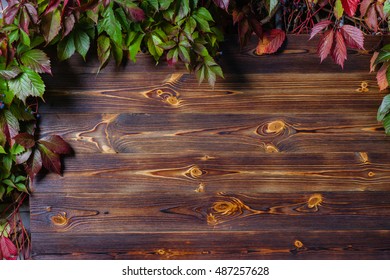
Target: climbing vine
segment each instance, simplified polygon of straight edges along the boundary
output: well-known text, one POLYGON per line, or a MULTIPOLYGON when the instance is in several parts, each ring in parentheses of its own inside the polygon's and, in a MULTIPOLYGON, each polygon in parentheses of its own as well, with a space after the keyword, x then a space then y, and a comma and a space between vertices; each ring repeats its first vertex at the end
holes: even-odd
MULTIPOLYGON (((287 33, 309 33, 311 39, 315 36, 321 36, 318 48, 319 62, 329 56, 343 68, 347 55, 347 48, 364 50, 364 34, 385 35, 388 31, 389 0, 230 0, 78 0, 7 0, 7 7, 1 7, 2 15, 0 22, 0 234, 0 259, 29 258, 30 240, 19 211, 31 191, 34 179, 41 169, 61 174, 60 156, 72 153, 71 147, 58 135, 50 135, 38 140, 39 102, 46 90, 42 77, 52 75, 50 59, 46 52, 47 48, 56 49, 58 60, 65 60, 76 54, 86 60, 88 52, 95 52, 100 63, 97 72, 104 68, 111 58, 119 65, 126 60, 136 61, 138 52, 149 53, 157 63, 172 65, 181 63, 202 82, 206 81, 213 87, 218 77, 223 78, 223 71, 215 60, 220 54, 220 45, 226 33, 236 32, 241 46, 245 46, 252 36, 257 36, 258 42, 255 53, 260 56, 274 53, 283 48, 287 33)), ((389 86, 390 44, 372 54, 371 71, 378 67, 377 79, 381 91, 389 86)), ((386 133, 390 135, 390 94, 384 100, 378 112, 378 120, 384 123, 386 133)))

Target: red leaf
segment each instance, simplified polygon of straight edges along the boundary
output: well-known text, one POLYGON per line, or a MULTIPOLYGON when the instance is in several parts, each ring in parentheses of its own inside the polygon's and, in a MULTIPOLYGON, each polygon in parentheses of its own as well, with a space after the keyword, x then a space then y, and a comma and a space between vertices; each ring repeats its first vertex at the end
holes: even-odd
POLYGON ((61 165, 60 158, 58 154, 54 153, 42 144, 38 144, 38 148, 41 154, 43 167, 44 166, 48 171, 54 172, 60 175, 61 173, 61 165))
POLYGON ((227 12, 230 0, 213 0, 215 4, 216 5, 221 8, 226 10, 227 12))
POLYGON ((2 236, 0 238, 0 250, 1 260, 5 259, 8 260, 16 260, 18 254, 16 246, 15 246, 9 238, 2 236))
POLYGON ((19 11, 20 6, 18 4, 14 4, 16 5, 9 6, 4 10, 3 15, 4 21, 7 25, 12 24, 16 16, 19 11))
POLYGON ((240 46, 243 47, 247 42, 250 37, 252 32, 249 27, 249 23, 247 19, 241 20, 243 21, 238 22, 238 33, 240 42, 240 46))
POLYGON ((385 89, 389 86, 387 78, 387 72, 389 65, 389 63, 384 63, 378 71, 376 76, 377 80, 380 90, 384 90, 385 89))
POLYGON ((36 175, 42 168, 42 159, 40 151, 37 148, 29 159, 25 167, 26 171, 29 175, 30 179, 33 180, 36 175))
POLYGON ((363 0, 360 4, 360 14, 362 18, 366 13, 369 6, 372 2, 374 0, 363 0))
POLYGON ((34 136, 28 133, 20 133, 14 137, 15 142, 27 149, 32 148, 35 144, 34 136))
POLYGON ((49 13, 58 7, 61 2, 61 0, 50 0, 50 1, 45 11, 44 15, 48 14, 49 13))
POLYGON ((75 22, 75 18, 73 14, 71 14, 71 15, 65 18, 63 22, 64 27, 63 38, 65 37, 73 30, 75 22))
POLYGON ((360 0, 341 0, 344 10, 348 16, 353 17, 356 12, 358 4, 359 4, 360 0))
POLYGON ((314 25, 311 31, 309 40, 311 39, 322 30, 329 26, 332 22, 333 21, 328 20, 324 20, 314 25))
POLYGON ((376 8, 376 10, 381 19, 385 19, 386 17, 385 13, 384 12, 384 8, 383 4, 378 1, 375 6, 376 8))
POLYGON ((58 154, 69 154, 72 152, 72 148, 70 146, 67 142, 63 140, 63 138, 57 135, 53 135, 42 138, 38 142, 42 144, 51 151, 58 154))
POLYGON ((261 23, 252 15, 250 16, 249 17, 249 23, 251 27, 255 33, 259 38, 262 38, 263 34, 263 29, 261 23))
POLYGON ((145 14, 143 10, 141 8, 137 7, 131 7, 129 8, 128 9, 129 13, 131 18, 136 22, 143 21, 145 18, 145 14))
POLYGON ((365 21, 368 27, 372 30, 376 32, 377 32, 378 28, 378 23, 376 10, 374 5, 372 5, 368 10, 365 19, 365 21))
POLYGON ((364 49, 364 35, 362 31, 358 28, 354 26, 350 25, 344 25, 341 29, 346 45, 351 48, 358 49, 364 49))
POLYGON ((342 34, 341 31, 337 31, 335 34, 335 42, 334 46, 332 50, 332 56, 333 60, 343 68, 344 66, 344 62, 347 58, 347 51, 344 39, 342 34))
POLYGON ((233 24, 235 24, 243 19, 244 15, 244 13, 243 12, 236 9, 234 9, 232 15, 233 20, 233 24))
POLYGON ((321 59, 321 62, 328 56, 331 50, 333 43, 334 32, 331 28, 331 30, 326 31, 322 37, 319 43, 318 49, 318 53, 321 59))
POLYGON ((279 29, 273 29, 268 33, 264 34, 263 38, 260 40, 257 46, 256 50, 256 54, 260 55, 265 54, 271 54, 276 52, 282 45, 286 37, 286 35, 284 31, 279 29))
POLYGON ((24 7, 23 9, 20 18, 20 23, 19 25, 22 30, 27 34, 29 34, 29 30, 28 30, 30 22, 30 16, 29 16, 27 11, 24 7))
POLYGON ((375 62, 379 54, 379 52, 374 52, 372 58, 370 60, 370 73, 375 71, 375 62))
POLYGON ((24 5, 28 12, 30 16, 32 21, 36 24, 38 21, 38 13, 36 9, 32 4, 28 3, 27 3, 24 5))

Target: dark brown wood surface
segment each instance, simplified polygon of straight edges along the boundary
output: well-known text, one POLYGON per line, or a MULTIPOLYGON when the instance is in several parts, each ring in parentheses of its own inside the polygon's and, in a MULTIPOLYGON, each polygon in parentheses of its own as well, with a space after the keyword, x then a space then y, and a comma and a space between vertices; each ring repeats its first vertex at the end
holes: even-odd
POLYGON ((155 66, 148 56, 140 55, 137 63, 117 68, 111 64, 97 76, 97 62, 91 57, 86 65, 77 57, 54 66, 54 78, 46 78, 47 85, 46 104, 42 105, 41 135, 59 134, 71 144, 76 154, 65 159, 63 177, 53 174, 40 175, 35 182, 31 203, 31 217, 33 257, 37 259, 390 259, 390 137, 386 137, 382 127, 376 120, 376 111, 385 93, 378 90, 374 74, 369 73, 369 51, 378 44, 378 38, 366 38, 366 51, 358 52, 351 51, 343 71, 328 59, 321 64, 316 54, 316 40, 308 41, 308 36, 288 36, 288 47, 280 54, 260 57, 253 54, 254 42, 240 52, 237 44, 229 42, 225 44, 221 61, 226 77, 217 81, 215 88, 200 84, 181 67, 155 66), (368 92, 361 92, 362 81, 368 83, 368 92))

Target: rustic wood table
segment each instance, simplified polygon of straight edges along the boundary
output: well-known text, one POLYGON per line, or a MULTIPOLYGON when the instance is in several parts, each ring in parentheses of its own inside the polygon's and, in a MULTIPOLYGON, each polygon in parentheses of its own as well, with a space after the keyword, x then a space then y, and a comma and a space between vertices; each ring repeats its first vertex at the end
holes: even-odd
MULTIPOLYGON (((42 106, 41 135, 60 134, 71 144, 76 154, 65 159, 63 177, 51 174, 37 178, 31 200, 31 222, 33 258, 38 259, 390 259, 390 137, 386 137, 382 127, 376 120, 376 112, 384 94, 379 92, 374 74, 369 74, 370 54, 350 52, 344 71, 328 59, 321 64, 316 54, 316 40, 308 41, 308 36, 289 36, 286 50, 281 54, 258 57, 253 54, 255 42, 241 51, 236 43, 226 43, 221 60, 226 78, 218 80, 214 89, 205 84, 198 85, 195 77, 179 67, 155 66, 148 55, 140 55, 137 64, 118 67, 111 64, 96 77, 97 62, 91 57, 86 66, 80 58, 54 65, 54 78, 47 77, 48 90, 46 104, 42 106), (366 81, 368 92, 360 90, 366 81)), ((374 46, 377 40, 367 38, 367 49, 374 46)))

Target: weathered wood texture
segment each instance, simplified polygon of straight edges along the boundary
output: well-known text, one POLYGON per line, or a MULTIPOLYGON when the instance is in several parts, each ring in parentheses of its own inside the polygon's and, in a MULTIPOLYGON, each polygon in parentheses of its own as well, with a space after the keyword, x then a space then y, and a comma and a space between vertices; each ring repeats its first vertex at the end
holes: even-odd
MULTIPOLYGON (((390 259, 390 140, 376 120, 376 111, 384 94, 378 91, 374 75, 368 73, 370 54, 350 52, 344 71, 328 60, 321 64, 315 53, 317 41, 307 41, 308 36, 289 36, 287 49, 277 55, 258 57, 253 54, 253 44, 239 53, 237 44, 226 44, 221 61, 227 77, 218 81, 214 89, 205 84, 198 85, 194 77, 180 67, 172 68, 162 65, 155 67, 149 57, 140 55, 137 64, 119 68, 111 65, 96 77, 97 62, 93 59, 86 65, 78 58, 56 65, 53 78, 47 78, 48 90, 46 104, 42 106, 41 135, 60 134, 72 145, 76 155, 64 159, 65 170, 63 177, 52 174, 42 175, 36 180, 31 201, 31 220, 34 259, 390 259), (362 82, 368 82, 368 92, 359 91, 362 82)), ((367 37, 366 49, 371 50, 379 40, 367 37)))

